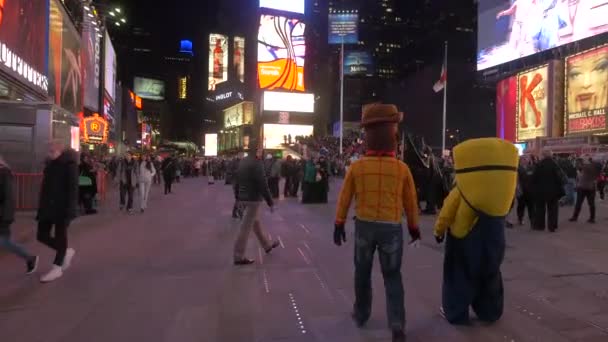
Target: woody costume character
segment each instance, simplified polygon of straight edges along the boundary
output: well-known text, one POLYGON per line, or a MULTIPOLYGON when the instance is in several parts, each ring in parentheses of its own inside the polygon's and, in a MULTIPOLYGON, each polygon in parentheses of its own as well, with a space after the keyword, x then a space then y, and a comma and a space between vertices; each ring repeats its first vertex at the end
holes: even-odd
POLYGON ((516 191, 517 169, 519 158, 517 149, 512 143, 496 138, 481 138, 467 141, 456 146, 453 150, 456 179, 455 186, 446 199, 437 220, 433 234, 439 244, 446 240, 443 270, 442 301, 442 315, 452 324, 469 324, 469 306, 481 321, 495 322, 502 316, 504 301, 503 282, 500 269, 505 253, 505 218, 509 212, 516 191))
POLYGON ((352 163, 347 172, 338 200, 334 234, 334 243, 339 246, 346 241, 345 223, 351 202, 354 196, 356 213, 355 228, 355 301, 352 316, 358 326, 363 326, 370 317, 372 300, 371 277, 374 253, 377 249, 385 285, 389 326, 392 331, 394 341, 405 341, 405 318, 404 293, 401 272, 403 241, 402 217, 405 210, 407 219, 408 229, 412 242, 420 239, 418 206, 416 189, 412 175, 408 166, 396 158, 398 124, 402 119, 403 114, 398 111, 396 106, 384 104, 374 104, 364 107, 361 124, 365 131, 367 152, 363 158, 352 163))

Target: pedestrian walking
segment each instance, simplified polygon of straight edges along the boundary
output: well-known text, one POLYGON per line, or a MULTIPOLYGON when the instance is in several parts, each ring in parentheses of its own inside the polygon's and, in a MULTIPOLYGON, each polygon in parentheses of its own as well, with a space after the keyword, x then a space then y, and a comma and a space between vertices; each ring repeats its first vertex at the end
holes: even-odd
POLYGON ((534 172, 534 169, 527 157, 522 157, 520 160, 520 164, 518 170, 517 199, 517 212, 518 222, 520 226, 523 225, 524 214, 527 208, 530 225, 532 228, 535 215, 535 204, 533 194, 533 185, 532 180, 534 172))
POLYGON ((542 158, 536 166, 532 178, 532 184, 534 184, 535 211, 534 230, 544 230, 547 226, 550 232, 554 232, 558 229, 559 201, 565 194, 566 175, 561 170, 553 158, 553 153, 549 150, 542 151, 542 158))
POLYGON ((95 168, 89 156, 85 154, 81 154, 81 161, 79 165, 79 178, 78 182, 79 188, 79 202, 82 206, 86 215, 96 214, 98 212, 93 207, 93 202, 97 193, 97 177, 95 168))
POLYGON ((176 163, 173 157, 169 156, 163 160, 161 168, 162 168, 163 177, 164 185, 164 194, 166 195, 172 193, 172 184, 175 179, 176 175, 176 163))
POLYGON ((261 159, 263 154, 261 147, 258 148, 256 141, 250 140, 250 148, 249 155, 240 162, 236 178, 238 190, 238 198, 239 202, 244 208, 245 212, 234 247, 234 265, 249 265, 256 261, 245 257, 245 253, 250 232, 253 230, 261 246, 267 254, 280 245, 278 241, 272 242, 261 226, 259 216, 259 209, 263 198, 273 212, 274 210, 274 203, 268 185, 264 170, 264 165, 261 159))
POLYGON ((502 318, 504 303, 504 293, 501 269, 506 247, 505 236, 505 219, 511 209, 516 190, 518 157, 518 151, 512 143, 496 138, 485 138, 469 140, 454 147, 453 151, 456 179, 456 186, 447 197, 437 219, 434 230, 435 239, 439 243, 446 242, 443 267, 442 300, 443 305, 439 312, 452 324, 461 325, 470 325, 469 311, 471 307, 481 322, 492 323, 502 318))
POLYGON ((49 272, 41 277, 41 282, 51 282, 61 277, 66 270, 70 267, 76 252, 73 248, 68 248, 68 228, 71 222, 76 216, 78 205, 78 157, 76 152, 68 148, 64 142, 57 140, 50 143, 48 158, 43 173, 39 204, 36 218, 38 222, 37 240, 55 251, 56 253, 53 265, 49 272))
POLYGON ((590 215, 587 223, 595 223, 596 209, 595 201, 596 193, 596 182, 599 174, 595 165, 592 162, 586 163, 580 158, 577 162, 577 186, 576 184, 577 196, 574 211, 572 216, 569 221, 573 223, 577 221, 582 208, 582 204, 586 200, 588 204, 590 215))
POLYGON ((133 209, 133 201, 134 191, 137 184, 138 176, 138 164, 130 153, 126 153, 124 157, 119 162, 117 168, 117 178, 119 183, 120 197, 120 201, 119 206, 120 210, 125 209, 125 203, 126 205, 126 209, 128 213, 132 213, 133 209))
POLYGON ((153 160, 153 164, 154 168, 156 171, 156 173, 153 179, 154 179, 154 184, 161 184, 161 172, 162 161, 160 156, 156 156, 153 160))
POLYGON ((30 253, 22 246, 11 240, 11 226, 14 221, 15 207, 15 200, 13 188, 13 175, 11 169, 0 154, 0 247, 19 257, 25 261, 27 274, 31 274, 36 271, 39 259, 38 257, 30 253))
POLYGON ((371 274, 374 254, 377 249, 385 287, 388 322, 395 342, 405 341, 405 319, 404 292, 401 271, 403 251, 403 242, 402 215, 405 210, 411 242, 415 242, 420 239, 418 208, 416 190, 413 178, 408 166, 396 158, 398 124, 403 116, 394 105, 378 105, 369 105, 364 111, 361 124, 365 130, 368 151, 365 157, 351 165, 346 175, 338 200, 334 232, 334 243, 339 246, 346 241, 345 224, 352 198, 356 201, 355 240, 355 301, 352 316, 357 326, 362 327, 371 316, 372 300, 371 274))
POLYGON ((152 183, 153 180, 157 173, 150 156, 145 156, 140 163, 139 168, 139 180, 140 202, 140 211, 143 213, 147 208, 148 198, 152 183))

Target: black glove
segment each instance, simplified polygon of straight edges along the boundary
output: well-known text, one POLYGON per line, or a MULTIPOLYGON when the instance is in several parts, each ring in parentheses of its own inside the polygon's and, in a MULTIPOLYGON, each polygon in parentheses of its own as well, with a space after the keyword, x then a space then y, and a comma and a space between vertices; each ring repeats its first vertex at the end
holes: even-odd
POLYGON ((345 229, 344 223, 339 224, 337 223, 335 224, 334 235, 334 242, 337 246, 341 246, 342 242, 346 242, 346 238, 345 229))
POLYGON ((411 237, 410 244, 416 241, 421 239, 421 236, 419 228, 417 227, 412 228, 408 227, 408 231, 411 237))
POLYGON ((443 235, 439 236, 435 235, 435 239, 437 243, 438 244, 444 243, 443 242, 445 237, 445 235, 443 235))

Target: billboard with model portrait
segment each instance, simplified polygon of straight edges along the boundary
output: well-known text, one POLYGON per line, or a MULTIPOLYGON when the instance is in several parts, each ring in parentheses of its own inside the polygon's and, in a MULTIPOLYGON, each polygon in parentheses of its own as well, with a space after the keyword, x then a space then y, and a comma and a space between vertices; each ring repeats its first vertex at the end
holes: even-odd
POLYGON ((117 71, 117 63, 116 54, 111 40, 109 35, 107 31, 105 33, 105 53, 104 62, 105 72, 104 76, 105 84, 105 91, 108 95, 111 101, 115 101, 116 93, 117 71))
POLYGON ((258 36, 258 79, 260 88, 269 90, 278 89, 283 89, 293 91, 305 91, 304 76, 305 54, 305 24, 298 19, 291 19, 281 16, 261 15, 258 36))
POLYGON ((49 57, 49 81, 50 93, 54 100, 55 104, 75 114, 82 111, 82 84, 80 42, 80 36, 71 22, 69 17, 61 5, 55 0, 51 0, 50 5, 49 57))
POLYGON ((99 107, 100 78, 101 76, 101 39, 98 34, 97 28, 94 24, 94 19, 87 15, 83 16, 82 31, 81 57, 82 69, 82 79, 84 90, 83 105, 94 112, 99 112, 99 107))
POLYGON ((566 84, 565 109, 565 134, 590 133, 602 133, 607 131, 606 116, 608 108, 608 45, 600 48, 566 58, 566 73, 565 80, 566 84))
POLYGON ((42 94, 47 94, 49 83, 47 76, 47 54, 43 52, 47 50, 48 24, 48 1, 2 0, 0 4, 0 70, 10 75, 20 82, 29 86, 42 94))
POLYGON ((212 33, 209 37, 209 60, 208 83, 208 91, 215 91, 217 85, 228 80, 228 58, 229 54, 228 47, 228 36, 212 33))
POLYGON ((481 70, 524 57, 546 50, 602 33, 608 32, 608 0, 480 0, 478 7, 478 50, 477 69, 481 70))
POLYGON ((539 68, 520 73, 517 78, 517 96, 516 117, 517 141, 522 141, 542 137, 549 136, 548 128, 549 124, 548 115, 548 95, 549 89, 548 70, 548 66, 546 65, 539 68))
POLYGON ((233 62, 234 74, 240 82, 244 82, 245 76, 245 38, 236 36, 234 39, 233 58, 233 62))

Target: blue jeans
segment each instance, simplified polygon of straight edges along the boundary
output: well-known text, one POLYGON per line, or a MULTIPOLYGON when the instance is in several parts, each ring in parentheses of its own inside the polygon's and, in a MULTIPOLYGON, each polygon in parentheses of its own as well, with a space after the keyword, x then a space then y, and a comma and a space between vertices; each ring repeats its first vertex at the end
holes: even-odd
POLYGON ((403 230, 400 224, 370 222, 357 220, 355 224, 355 292, 356 298, 354 306, 354 314, 359 321, 364 322, 368 320, 371 314, 372 297, 371 276, 374 253, 378 250, 381 268, 384 280, 389 326, 391 330, 403 330, 405 326, 404 292, 402 280, 401 269, 403 250, 403 230))
POLYGON ((566 196, 562 199, 562 203, 566 205, 574 205, 576 201, 576 180, 574 179, 569 178, 566 184, 565 185, 565 190, 566 196))
POLYGON ((10 233, 0 235, 0 248, 3 248, 27 261, 31 260, 34 257, 26 251, 22 246, 13 242, 10 237, 10 233))

